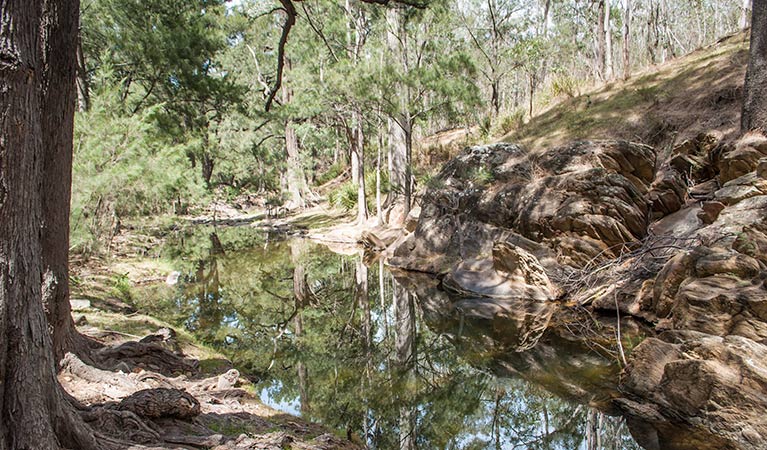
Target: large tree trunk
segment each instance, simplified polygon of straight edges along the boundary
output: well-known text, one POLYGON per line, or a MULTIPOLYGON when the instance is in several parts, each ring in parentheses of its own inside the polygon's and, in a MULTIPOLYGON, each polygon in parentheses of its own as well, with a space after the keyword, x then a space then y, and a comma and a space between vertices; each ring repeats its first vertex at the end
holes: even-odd
MULTIPOLYGON (((45 174, 44 160, 61 155, 48 155, 50 142, 62 140, 69 132, 49 129, 54 113, 47 108, 61 108, 58 124, 71 130, 73 117, 70 113, 74 104, 74 66, 65 61, 74 57, 76 26, 79 7, 77 0, 34 2, 27 0, 0 1, 0 105, 4 105, 0 111, 0 450, 77 448, 82 449, 98 448, 91 431, 78 421, 57 382, 52 340, 43 308, 43 289, 41 283, 45 270, 61 271, 61 267, 50 268, 42 248, 48 217, 43 210, 45 190, 41 181, 45 174), (54 80, 63 84, 53 86, 54 80)), ((64 152, 71 152, 72 140, 62 143, 64 152)), ((52 227, 50 233, 61 233, 60 228, 52 227)), ((68 212, 68 204, 62 207, 68 212)))
POLYGON ((741 130, 745 132, 753 130, 760 130, 767 133, 767 1, 758 1, 753 4, 749 59, 744 88, 744 100, 741 121, 741 130))
POLYGON ((45 155, 42 164, 42 230, 41 237, 43 272, 42 300, 52 332, 55 362, 59 362, 67 351, 79 353, 85 340, 76 332, 71 316, 68 280, 69 223, 71 194, 75 85, 74 80, 77 69, 76 51, 78 40, 78 1, 56 2, 49 1, 44 5, 47 24, 43 32, 43 64, 41 118, 43 151, 45 155))

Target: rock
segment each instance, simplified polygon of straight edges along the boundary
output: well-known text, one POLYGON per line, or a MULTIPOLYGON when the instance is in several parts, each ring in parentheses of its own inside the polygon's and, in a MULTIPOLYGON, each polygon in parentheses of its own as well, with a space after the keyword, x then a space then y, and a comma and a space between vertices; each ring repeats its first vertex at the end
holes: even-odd
POLYGON ((413 207, 410 211, 405 220, 403 224, 403 228, 408 232, 413 232, 417 227, 421 212, 421 207, 413 207))
POLYGON ((238 370, 234 369, 230 369, 230 370, 223 374, 219 376, 218 381, 216 387, 217 390, 226 390, 231 389, 235 387, 239 379, 240 374, 238 370))
POLYGON ((715 150, 719 145, 722 139, 722 134, 718 132, 711 132, 709 133, 701 133, 693 139, 685 141, 672 149, 672 155, 669 161, 669 166, 675 170, 680 174, 688 178, 694 182, 698 182, 710 179, 714 177, 715 173, 713 162, 713 158, 715 150))
POLYGON ((704 202, 701 206, 701 210, 697 213, 697 217, 705 224, 711 224, 715 222, 721 212, 725 207, 723 203, 716 201, 710 201, 708 202, 704 202))
POLYGON ((715 192, 715 198, 719 201, 727 205, 733 205, 748 198, 767 194, 767 180, 758 177, 756 172, 750 172, 735 179, 729 181, 722 186, 723 187, 715 192))
POLYGON ((688 189, 688 195, 692 198, 698 200, 709 200, 713 199, 715 191, 720 188, 720 184, 717 179, 713 179, 695 185, 688 189))
POLYGON ((624 412, 649 424, 658 432, 665 447, 675 448, 674 443, 689 442, 692 434, 701 443, 693 448, 707 449, 734 448, 751 449, 767 447, 767 423, 763 419, 767 404, 762 388, 767 384, 767 347, 749 339, 737 336, 715 337, 697 333, 670 334, 658 339, 648 338, 633 351, 622 387, 635 400, 617 403, 624 412), (687 432, 675 423, 681 422, 693 429, 687 432))
POLYGON ((767 179, 767 158, 761 158, 758 162, 757 166, 756 171, 757 176, 763 179, 767 179))
POLYGON ((544 249, 557 254, 555 263, 580 266, 597 257, 609 258, 624 250, 623 246, 642 238, 646 232, 650 209, 647 197, 650 185, 655 177, 655 151, 648 146, 622 141, 579 141, 539 154, 531 154, 519 146, 507 144, 470 147, 448 163, 423 196, 420 219, 414 232, 415 241, 411 250, 403 250, 401 246, 394 252, 395 256, 428 260, 436 254, 447 256, 456 262, 490 254, 494 242, 515 239, 515 244, 534 254, 546 267, 544 249), (492 178, 492 183, 479 182, 477 172, 482 172, 492 178))
POLYGON ((505 272, 509 277, 521 279, 525 284, 551 290, 552 286, 545 270, 533 255, 521 248, 506 242, 496 242, 493 247, 493 268, 498 272, 505 272))
POLYGON ((664 167, 659 172, 651 186, 648 198, 652 204, 652 218, 657 219, 677 211, 682 208, 685 202, 687 194, 687 186, 679 172, 669 167, 664 167))
POLYGON ((72 311, 82 311, 89 310, 92 308, 90 300, 84 299, 77 299, 71 298, 70 303, 72 311))
POLYGON ((749 132, 734 144, 730 145, 724 149, 719 163, 720 179, 723 182, 733 180, 755 170, 759 164, 760 160, 767 156, 767 138, 759 132, 749 132))

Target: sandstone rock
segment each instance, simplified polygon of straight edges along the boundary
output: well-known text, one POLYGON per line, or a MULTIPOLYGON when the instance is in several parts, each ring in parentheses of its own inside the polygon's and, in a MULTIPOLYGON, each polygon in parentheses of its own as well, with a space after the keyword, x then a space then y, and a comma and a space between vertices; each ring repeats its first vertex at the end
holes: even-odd
POLYGON ((763 179, 767 179, 767 158, 761 158, 758 162, 757 166, 756 171, 757 176, 763 179))
POLYGON ((669 161, 670 167, 674 169, 680 174, 688 178, 694 182, 698 182, 710 179, 715 176, 715 171, 713 161, 714 151, 720 143, 722 139, 722 134, 718 132, 713 132, 709 133, 701 133, 693 139, 684 141, 672 150, 672 156, 669 161))
POLYGON ((701 443, 696 448, 714 449, 723 448, 754 449, 767 447, 767 423, 763 419, 767 404, 763 391, 767 381, 767 347, 749 339, 737 336, 715 337, 698 333, 672 334, 660 336, 665 340, 650 338, 641 343, 633 352, 622 387, 635 400, 617 402, 624 412, 649 424, 657 430, 664 445, 672 448, 691 439, 686 433, 696 434, 701 443), (693 430, 689 432, 674 423, 681 423, 693 430))
POLYGON ((421 211, 421 207, 416 207, 411 209, 405 220, 403 225, 404 229, 408 232, 413 232, 416 228, 420 217, 421 211))
POLYGON ((727 147, 723 152, 719 164, 720 176, 721 182, 726 182, 735 179, 755 170, 759 164, 759 160, 767 156, 767 138, 758 132, 750 132, 734 144, 727 147))
POLYGON ((651 147, 622 141, 580 141, 540 154, 531 154, 519 146, 504 144, 468 148, 446 165, 434 184, 424 195, 420 220, 415 232, 417 244, 411 252, 395 251, 395 255, 426 259, 431 254, 442 254, 460 260, 490 253, 492 242, 499 241, 502 234, 511 234, 557 251, 560 264, 582 264, 599 255, 610 256, 623 251, 623 246, 644 236, 649 218, 649 206, 646 197, 655 173, 655 153, 651 147), (493 181, 490 185, 475 182, 475 175, 478 170, 492 175, 493 181))
POLYGON ((722 186, 723 187, 715 192, 715 198, 719 201, 727 205, 733 205, 748 198, 767 194, 767 180, 757 177, 756 172, 750 172, 735 179, 729 181, 722 186))
POLYGON ((711 224, 715 222, 721 212, 725 208, 725 204, 717 201, 708 201, 710 202, 705 202, 701 205, 701 209, 696 216, 705 224, 711 224))
POLYGON ((652 204, 652 218, 657 219, 677 211, 682 208, 686 199, 687 191, 687 186, 679 172, 668 167, 664 167, 659 172, 652 184, 650 188, 649 199, 652 204))

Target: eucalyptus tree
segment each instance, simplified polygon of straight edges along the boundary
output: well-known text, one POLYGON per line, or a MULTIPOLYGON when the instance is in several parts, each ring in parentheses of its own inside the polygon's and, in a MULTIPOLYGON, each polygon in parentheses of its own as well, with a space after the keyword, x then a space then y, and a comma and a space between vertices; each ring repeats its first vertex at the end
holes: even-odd
POLYGON ((767 11, 767 2, 757 0, 753 5, 749 59, 744 88, 744 98, 741 121, 741 131, 759 130, 767 133, 767 11))
POLYGON ((455 119, 461 111, 469 117, 471 108, 481 103, 476 82, 476 68, 466 51, 465 42, 458 34, 453 19, 453 10, 447 5, 434 2, 425 10, 403 9, 394 9, 387 12, 387 21, 381 22, 387 37, 387 50, 383 71, 369 76, 366 84, 378 87, 367 92, 386 92, 373 100, 379 103, 382 112, 390 120, 388 129, 391 190, 386 202, 389 223, 401 223, 410 211, 413 197, 412 151, 415 129, 421 121, 429 117, 449 117, 455 119))

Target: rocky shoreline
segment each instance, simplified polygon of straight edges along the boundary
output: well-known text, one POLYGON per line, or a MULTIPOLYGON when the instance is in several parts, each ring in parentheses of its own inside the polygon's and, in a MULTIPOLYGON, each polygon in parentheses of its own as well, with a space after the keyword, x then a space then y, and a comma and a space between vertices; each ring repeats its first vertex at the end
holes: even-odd
MULTIPOLYGON (((576 304, 594 311, 632 316, 649 325, 655 333, 632 350, 621 378, 620 396, 611 402, 625 417, 635 439, 646 449, 754 449, 767 447, 767 297, 767 137, 751 133, 735 142, 725 142, 720 134, 711 131, 676 146, 666 155, 646 145, 624 141, 580 141, 544 151, 530 151, 512 143, 468 147, 432 180, 422 197, 418 222, 402 235, 368 235, 363 239, 368 246, 383 250, 393 268, 436 275, 442 289, 467 296, 576 304)), ((503 314, 515 314, 513 305, 503 314)))

